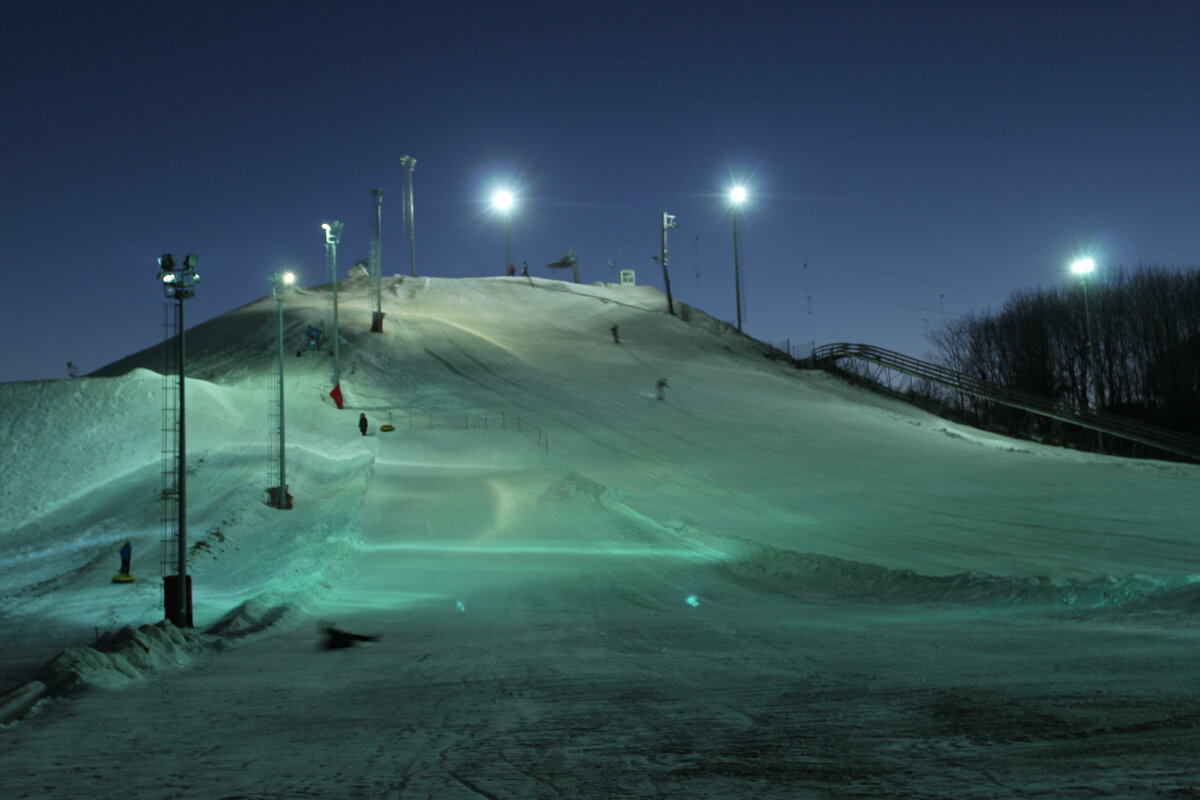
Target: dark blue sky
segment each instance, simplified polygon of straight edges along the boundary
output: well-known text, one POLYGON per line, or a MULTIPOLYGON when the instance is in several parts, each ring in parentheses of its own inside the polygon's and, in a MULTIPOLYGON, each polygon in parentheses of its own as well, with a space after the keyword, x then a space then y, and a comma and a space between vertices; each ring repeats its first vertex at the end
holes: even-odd
POLYGON ((736 179, 751 189, 742 224, 747 332, 769 341, 861 341, 920 355, 929 350, 923 335, 952 315, 999 305, 1013 290, 1068 281, 1066 261, 1085 249, 1102 264, 1193 266, 1200 251, 1195 192, 1200 183, 1200 3, 1190 2, 497 2, 49 2, 8 6, 2 37, 4 277, 0 381, 62 377, 69 359, 88 371, 159 340, 162 314, 155 259, 163 251, 200 253, 204 280, 187 310, 192 324, 266 295, 268 274, 290 265, 309 283, 323 283, 323 220, 344 220, 343 270, 369 252, 371 186, 384 187, 384 274, 410 271, 400 212, 404 154, 414 155, 418 274, 448 277, 498 275, 503 261, 503 225, 485 207, 492 187, 510 181, 520 199, 512 221, 513 258, 543 277, 565 247, 576 248, 585 281, 616 280, 610 261, 661 287, 657 253, 661 212, 678 215, 670 242, 674 295, 727 320, 735 318, 730 213, 723 194, 736 179))

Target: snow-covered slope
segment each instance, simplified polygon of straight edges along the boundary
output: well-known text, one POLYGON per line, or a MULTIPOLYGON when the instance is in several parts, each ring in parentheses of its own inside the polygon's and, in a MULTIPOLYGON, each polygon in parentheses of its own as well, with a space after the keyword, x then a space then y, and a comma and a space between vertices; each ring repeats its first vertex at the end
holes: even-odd
MULTIPOLYGON (((858 673, 896 689, 860 711, 862 730, 881 719, 903 719, 914 684, 941 670, 920 701, 938 709, 960 680, 992 682, 1000 709, 1038 685, 1069 669, 1082 682, 1033 710, 1077 713, 1078 698, 1117 676, 1142 699, 1104 708, 1170 708, 1174 682, 1143 686, 1136 666, 1148 657, 1123 645, 1125 628, 1078 628, 1058 617, 999 618, 1001 607, 1191 614, 1197 603, 1196 467, 1080 454, 980 433, 818 374, 764 358, 758 344, 696 310, 687 320, 666 314, 655 289, 506 278, 457 280, 395 277, 384 284, 385 334, 372 334, 366 281, 340 284, 342 383, 348 409, 333 409, 329 355, 304 351, 305 327, 325 324, 329 286, 296 290, 286 303, 288 459, 295 509, 283 512, 265 506, 275 362, 270 298, 189 330, 189 528, 199 636, 149 628, 114 631, 160 620, 159 515, 160 380, 154 347, 83 379, 0 385, 7 447, 0 454, 0 612, 6 636, 0 679, 15 685, 58 651, 102 637, 101 647, 68 649, 42 677, 59 687, 123 685, 280 620, 331 618, 384 627, 396 643, 379 650, 360 691, 391 697, 398 689, 378 682, 400 670, 414 681, 401 700, 419 730, 447 730, 446 737, 395 751, 405 770, 428 777, 430 797, 467 784, 459 776, 500 781, 494 796, 543 796, 550 781, 573 796, 614 796, 604 776, 623 775, 638 797, 686 767, 709 787, 687 796, 724 797, 745 784, 724 763, 771 772, 753 741, 793 742, 793 733, 771 709, 794 701, 799 684, 819 702, 864 694, 858 673), (565 715, 574 720, 620 715, 616 740, 597 722, 588 751, 617 759, 593 770, 543 764, 537 729, 565 715), (702 728, 691 748, 717 760, 715 772, 656 752, 702 728), (135 585, 113 586, 117 547, 133 540, 135 585), (1051 641, 1075 643, 1044 665, 1019 656, 1051 641), (522 758, 538 786, 495 770, 522 758), (813 681, 809 659, 837 677, 813 681), (358 435, 358 413, 370 418, 370 436, 358 435), (1112 646, 1115 662, 1087 660, 1112 646), (751 735, 745 753, 726 744, 751 735)), ((221 691, 251 707, 276 689, 278 674, 294 689, 285 713, 299 731, 342 710, 325 685, 333 668, 310 662, 304 635, 280 625, 279 645, 230 658, 221 691)), ((1188 638, 1175 629, 1136 629, 1165 665, 1188 638)), ((913 732, 903 725, 882 737, 883 761, 914 736, 959 736, 931 722, 913 732)), ((951 772, 913 791, 953 792, 951 772)), ((247 774, 243 793, 252 795, 275 776, 247 774)), ((1135 723, 1110 709, 1106 726, 1121 731, 1135 723)), ((321 778, 334 793, 344 777, 338 768, 321 778)), ((299 770, 308 744, 287 745, 299 770)), ((351 743, 357 726, 332 726, 351 743)))

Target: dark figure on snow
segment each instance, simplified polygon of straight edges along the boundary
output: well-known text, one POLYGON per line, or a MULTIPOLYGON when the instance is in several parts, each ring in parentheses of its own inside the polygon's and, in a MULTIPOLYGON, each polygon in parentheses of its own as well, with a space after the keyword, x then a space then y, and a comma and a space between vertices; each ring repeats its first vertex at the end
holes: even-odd
POLYGON ((614 343, 619 344, 621 343, 619 337, 619 330, 617 325, 615 325, 610 328, 614 343))
POLYGON ((378 637, 351 633, 338 629, 330 624, 326 624, 324 631, 325 639, 324 650, 351 648, 359 642, 369 642, 376 641, 378 637))
POLYGON ((121 559, 120 575, 129 575, 131 566, 131 557, 132 549, 130 541, 127 540, 119 550, 120 559, 121 559))
POLYGON ((507 270, 507 274, 511 277, 515 276, 515 267, 513 264, 509 264, 507 270))
POLYGON ((658 401, 663 401, 665 398, 665 391, 668 387, 667 379, 661 377, 656 384, 656 393, 658 401))
POLYGON ((366 436, 369 425, 368 421, 364 413, 360 413, 360 417, 358 423, 359 430, 362 436, 366 436))
POLYGON ((529 277, 528 266, 527 262, 523 262, 522 275, 524 277, 529 277))

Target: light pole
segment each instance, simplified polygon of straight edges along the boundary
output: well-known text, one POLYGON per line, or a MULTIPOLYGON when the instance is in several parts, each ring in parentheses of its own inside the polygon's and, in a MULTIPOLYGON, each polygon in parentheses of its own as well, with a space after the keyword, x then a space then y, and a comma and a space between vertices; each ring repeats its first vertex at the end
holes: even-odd
POLYGON ((735 281, 735 289, 737 328, 741 332, 743 324, 744 300, 742 290, 742 286, 739 251, 738 217, 742 205, 748 196, 747 190, 740 185, 732 188, 729 194, 730 200, 733 206, 732 214, 733 222, 733 246, 735 281))
POLYGON ((662 216, 661 239, 661 252, 660 257, 664 278, 664 284, 668 302, 669 314, 674 315, 673 300, 670 285, 668 267, 668 230, 677 227, 675 215, 663 211, 662 216))
POLYGON ((168 253, 160 257, 158 279, 162 283, 166 297, 176 300, 178 387, 177 452, 177 469, 175 486, 176 510, 176 560, 177 574, 173 576, 164 575, 164 607, 167 619, 178 627, 192 627, 191 580, 187 574, 186 521, 186 441, 185 340, 184 301, 195 296, 195 286, 199 281, 197 254, 190 254, 185 257, 182 267, 178 266, 173 255, 168 253))
POLYGON ((1085 322, 1087 333, 1090 368, 1092 377, 1091 384, 1093 397, 1091 401, 1092 411, 1098 411, 1101 404, 1100 389, 1100 378, 1097 366, 1096 346, 1088 295, 1088 287, 1090 276, 1095 271, 1095 261, 1091 258, 1081 258, 1071 264, 1071 271, 1081 277, 1085 310, 1085 322))
POLYGON ((411 276, 416 277, 415 261, 414 201, 413 196, 413 180, 412 175, 417 160, 413 157, 406 155, 401 158, 401 163, 406 171, 406 201, 405 206, 407 219, 408 235, 410 247, 411 276))
POLYGON ((278 482, 273 506, 280 509, 292 509, 291 499, 287 490, 285 456, 284 352, 283 300, 286 287, 294 284, 295 276, 290 272, 271 275, 272 296, 275 302, 277 358, 278 402, 278 482))
POLYGON ((511 210, 516 200, 510 191, 502 189, 496 191, 492 196, 492 204, 495 209, 503 214, 505 223, 504 236, 504 268, 505 272, 511 263, 510 251, 511 225, 511 210))
POLYGON ((332 326, 333 388, 331 395, 340 410, 343 406, 340 388, 340 334, 338 312, 337 246, 344 226, 342 222, 322 223, 325 234, 327 271, 329 275, 332 287, 332 326))
POLYGON ((374 235, 370 255, 370 273, 374 283, 374 310, 372 315, 371 332, 382 333, 384 314, 381 309, 381 274, 382 270, 381 259, 381 216, 384 193, 383 188, 372 188, 371 192, 373 201, 374 219, 374 235))

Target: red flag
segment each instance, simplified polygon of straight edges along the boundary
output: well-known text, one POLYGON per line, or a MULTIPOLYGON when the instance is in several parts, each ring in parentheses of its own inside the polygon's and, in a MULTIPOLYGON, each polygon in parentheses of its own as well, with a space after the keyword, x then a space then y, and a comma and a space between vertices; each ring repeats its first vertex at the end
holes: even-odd
POLYGON ((330 393, 330 395, 339 410, 344 408, 344 399, 340 388, 340 384, 337 384, 330 393))

